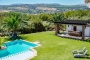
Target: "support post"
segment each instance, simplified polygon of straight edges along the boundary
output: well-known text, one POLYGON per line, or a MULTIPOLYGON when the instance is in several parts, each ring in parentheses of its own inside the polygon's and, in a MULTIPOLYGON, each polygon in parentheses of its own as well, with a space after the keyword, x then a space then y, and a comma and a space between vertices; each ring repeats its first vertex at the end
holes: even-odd
POLYGON ((82 40, 85 40, 85 26, 82 26, 82 40))
POLYGON ((58 35, 59 31, 59 24, 55 24, 55 35, 58 35))

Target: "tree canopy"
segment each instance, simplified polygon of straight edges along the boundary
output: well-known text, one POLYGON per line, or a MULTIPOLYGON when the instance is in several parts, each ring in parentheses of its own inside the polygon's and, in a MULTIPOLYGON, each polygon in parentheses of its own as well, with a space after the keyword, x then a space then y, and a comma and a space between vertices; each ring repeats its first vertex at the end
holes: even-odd
POLYGON ((9 32, 13 30, 13 31, 17 31, 23 33, 28 33, 37 32, 49 30, 53 30, 54 26, 54 22, 56 21, 67 20, 89 20, 90 18, 90 11, 88 10, 73 10, 75 11, 70 11, 64 12, 60 13, 62 12, 54 13, 50 13, 46 14, 48 13, 33 14, 18 13, 16 12, 0 12, 0 32, 7 32, 5 31, 9 32))

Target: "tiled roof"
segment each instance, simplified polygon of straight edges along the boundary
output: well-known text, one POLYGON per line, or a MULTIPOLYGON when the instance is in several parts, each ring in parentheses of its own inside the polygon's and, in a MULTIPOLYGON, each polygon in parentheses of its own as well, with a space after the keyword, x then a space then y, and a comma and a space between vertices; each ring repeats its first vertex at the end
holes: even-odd
POLYGON ((90 22, 90 20, 62 20, 64 21, 53 22, 56 23, 66 24, 70 24, 81 25, 88 25, 90 22))

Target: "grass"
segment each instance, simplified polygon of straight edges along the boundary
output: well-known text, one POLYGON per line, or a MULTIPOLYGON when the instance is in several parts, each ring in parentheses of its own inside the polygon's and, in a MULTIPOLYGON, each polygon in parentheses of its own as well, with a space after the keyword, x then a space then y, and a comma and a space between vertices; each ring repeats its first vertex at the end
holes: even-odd
MULTIPOLYGON (((31 42, 39 41, 42 46, 35 48, 36 49, 38 54, 36 54, 38 55, 30 60, 90 60, 90 59, 86 58, 74 58, 72 52, 74 50, 79 49, 83 49, 81 48, 85 47, 89 50, 88 53, 89 55, 90 53, 90 40, 87 41, 89 42, 77 40, 65 38, 62 38, 57 36, 56 37, 54 33, 56 32, 53 31, 48 31, 46 32, 42 32, 29 34, 25 34, 21 35, 21 39, 22 38, 31 42)), ((4 41, 8 41, 8 38, 6 37, 3 38, 2 36, 3 40, 4 41)))
POLYGON ((30 60, 90 60, 90 59, 84 58, 74 58, 72 52, 73 50, 78 49, 83 49, 81 48, 86 47, 89 51, 88 52, 90 55, 90 42, 83 41, 71 39, 66 38, 62 38, 54 35, 54 31, 49 32, 51 31, 49 31, 47 32, 34 33, 30 34, 22 35, 23 38, 27 40, 32 42, 37 41, 39 41, 42 46, 35 48, 37 50, 38 54, 37 56, 30 60))

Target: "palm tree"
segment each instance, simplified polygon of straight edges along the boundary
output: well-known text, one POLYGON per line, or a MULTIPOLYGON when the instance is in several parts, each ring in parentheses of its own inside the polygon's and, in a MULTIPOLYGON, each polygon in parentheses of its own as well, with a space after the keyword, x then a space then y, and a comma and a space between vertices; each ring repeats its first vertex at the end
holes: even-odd
MULTIPOLYGON (((55 13, 53 16, 53 22, 62 21, 67 19, 65 18, 63 13, 55 13)), ((59 26, 59 30, 63 30, 64 31, 63 27, 65 27, 61 24, 59 24, 60 28, 59 26)))
POLYGON ((53 20, 54 22, 59 21, 67 19, 65 18, 63 13, 55 13, 53 16, 53 20))
POLYGON ((2 24, 5 29, 10 32, 12 31, 14 35, 15 33, 16 35, 17 30, 18 30, 24 27, 27 27, 28 24, 26 18, 28 17, 24 18, 25 16, 24 17, 22 13, 22 15, 20 14, 16 14, 15 16, 5 17, 3 23, 2 24))
POLYGON ((4 18, 4 20, 2 24, 5 29, 10 32, 12 31, 14 35, 15 32, 16 34, 17 29, 19 28, 20 24, 19 20, 17 20, 17 18, 12 16, 11 18, 8 17, 4 18))
POLYGON ((18 29, 19 25, 19 21, 15 19, 17 18, 13 17, 11 18, 7 18, 4 22, 4 27, 9 28, 7 29, 11 31, 12 30, 13 31, 18 29))

